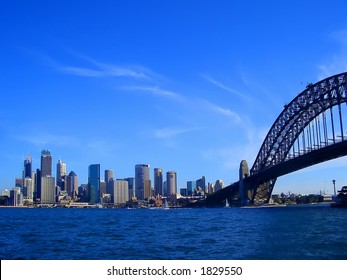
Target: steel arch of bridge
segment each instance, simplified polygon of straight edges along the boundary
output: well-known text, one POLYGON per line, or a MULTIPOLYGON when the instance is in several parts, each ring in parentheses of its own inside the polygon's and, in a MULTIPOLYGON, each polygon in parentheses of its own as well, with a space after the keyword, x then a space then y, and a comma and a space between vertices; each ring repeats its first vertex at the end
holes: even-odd
POLYGON ((347 106, 347 72, 332 76, 314 84, 309 84, 306 89, 290 102, 284 109, 273 124, 266 137, 261 147, 253 165, 250 171, 250 175, 256 175, 293 157, 300 156, 309 153, 313 150, 319 149, 341 141, 345 141, 347 137, 343 130, 343 126, 341 106, 344 102, 347 106), (332 110, 334 106, 338 106, 338 117, 339 131, 335 131, 335 127, 332 110), (328 128, 326 112, 330 110, 330 116, 332 137, 328 139, 327 126, 328 128), (291 149, 296 148, 292 145, 297 141, 298 144, 297 151, 290 154, 291 149), (300 148, 298 138, 302 134, 303 140, 300 148), (306 144, 305 142, 305 128, 307 131, 306 144), (318 117, 322 115, 321 119, 318 117))
POLYGON ((275 184, 278 177, 321 162, 347 155, 347 132, 343 130, 347 128, 347 72, 329 77, 314 84, 310 84, 284 108, 270 129, 260 149, 253 165, 249 173, 240 175, 240 180, 217 192, 210 195, 206 198, 206 205, 220 204, 227 199, 243 204, 263 204, 269 201, 275 184), (344 109, 346 113, 342 113, 344 109))

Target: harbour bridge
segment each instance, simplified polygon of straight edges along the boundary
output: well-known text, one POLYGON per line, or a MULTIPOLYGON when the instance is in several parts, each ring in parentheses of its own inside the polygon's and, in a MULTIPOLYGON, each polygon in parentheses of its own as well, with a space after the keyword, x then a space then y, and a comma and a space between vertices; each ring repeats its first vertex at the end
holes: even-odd
POLYGON ((260 205, 269 202, 275 184, 278 177, 288 174, 313 165, 347 155, 347 72, 329 77, 314 84, 308 84, 305 90, 293 99, 290 103, 285 105, 283 110, 273 124, 266 137, 250 170, 246 161, 242 159, 240 167, 239 181, 232 184, 206 197, 206 206, 222 205, 227 198, 229 202, 240 205, 260 205))

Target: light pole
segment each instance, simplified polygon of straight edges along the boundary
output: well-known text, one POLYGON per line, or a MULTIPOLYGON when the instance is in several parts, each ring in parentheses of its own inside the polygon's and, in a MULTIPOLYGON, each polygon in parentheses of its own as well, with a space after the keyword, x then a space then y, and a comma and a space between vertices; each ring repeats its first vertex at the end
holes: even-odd
POLYGON ((334 188, 334 196, 336 196, 336 190, 335 185, 336 181, 334 178, 332 181, 334 188))

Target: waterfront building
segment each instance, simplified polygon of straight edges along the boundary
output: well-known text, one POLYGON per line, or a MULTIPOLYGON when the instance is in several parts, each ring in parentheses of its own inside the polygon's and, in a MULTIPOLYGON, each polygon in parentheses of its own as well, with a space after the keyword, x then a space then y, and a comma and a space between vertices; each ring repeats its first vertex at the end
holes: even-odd
MULTIPOLYGON (((114 179, 114 171, 112 170, 105 170, 105 175, 106 191, 104 193, 106 194, 110 194, 112 193, 112 189, 113 187, 110 182, 111 179, 114 179)), ((104 192, 100 192, 102 193, 104 192)))
POLYGON ((202 178, 197 180, 196 181, 196 189, 200 194, 204 194, 206 191, 206 187, 205 176, 202 176, 202 178))
POLYGON ((41 155, 41 177, 52 176, 52 158, 51 154, 49 150, 42 150, 41 155))
POLYGON ((100 181, 100 196, 101 198, 103 194, 107 194, 108 193, 107 190, 107 183, 105 181, 101 180, 100 181))
POLYGON ((100 164, 93 164, 89 166, 88 173, 88 187, 89 191, 88 193, 89 197, 89 201, 92 203, 98 203, 100 200, 100 164))
POLYGON ((160 195, 160 196, 164 195, 163 182, 163 169, 159 168, 154 168, 154 196, 160 195))
POLYGON ((23 195, 29 202, 33 202, 34 198, 34 180, 32 178, 26 177, 24 180, 23 195))
POLYGON ((31 178, 32 176, 32 159, 30 155, 29 154, 25 160, 24 159, 24 164, 23 179, 26 178, 31 178))
POLYGON ((137 164, 135 167, 135 179, 136 193, 136 197, 141 200, 143 200, 145 197, 144 191, 145 181, 147 181, 146 185, 147 184, 148 186, 148 180, 150 185, 150 165, 148 164, 137 164))
POLYGON ((193 195, 196 188, 196 181, 188 181, 187 184, 187 194, 188 196, 192 196, 193 195))
POLYGON ((56 172, 56 176, 57 186, 59 186, 62 190, 66 190, 65 185, 65 181, 67 173, 66 172, 66 164, 64 163, 60 160, 58 160, 56 172))
POLYGON ((68 195, 74 199, 75 199, 78 193, 78 177, 74 171, 71 171, 66 177, 66 183, 65 181, 66 187, 66 191, 68 195))
POLYGON ((216 180, 214 187, 214 192, 215 192, 222 189, 223 187, 224 189, 224 182, 221 180, 216 180))
POLYGON ((110 183, 112 186, 111 201, 115 204, 122 204, 126 203, 129 199, 129 194, 128 181, 119 179, 115 180, 112 177, 110 180, 110 183))
POLYGON ((45 177, 41 177, 41 195, 40 199, 41 203, 47 203, 51 204, 56 202, 56 194, 55 179, 54 177, 46 176, 45 177))
POLYGON ((21 192, 21 188, 19 187, 15 187, 11 190, 10 191, 10 205, 13 206, 19 206, 23 205, 23 194, 21 192))
POLYGON ((114 171, 112 170, 105 170, 105 180, 106 184, 111 180, 109 179, 114 179, 114 171))
POLYGON ((143 199, 146 199, 150 197, 151 196, 152 196, 151 180, 144 180, 144 187, 143 192, 144 196, 143 199))
POLYGON ((136 196, 136 188, 135 179, 134 177, 131 177, 123 179, 126 180, 128 183, 129 194, 129 198, 135 198, 136 196))
POLYGON ((177 175, 175 171, 168 171, 166 174, 167 190, 167 194, 169 195, 178 193, 177 192, 177 175))

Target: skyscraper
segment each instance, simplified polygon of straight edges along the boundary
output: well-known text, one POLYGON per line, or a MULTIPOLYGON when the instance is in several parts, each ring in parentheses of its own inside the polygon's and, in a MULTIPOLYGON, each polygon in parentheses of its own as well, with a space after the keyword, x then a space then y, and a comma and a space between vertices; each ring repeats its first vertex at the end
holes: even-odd
POLYGON ((129 195, 129 199, 134 198, 132 197, 136 197, 136 191, 135 178, 133 177, 129 177, 131 178, 125 178, 125 179, 128 183, 129 195))
POLYGON ((88 173, 88 178, 89 196, 90 200, 88 200, 92 203, 98 203, 100 200, 100 164, 93 164, 89 166, 88 173))
POLYGON ((44 203, 55 203, 56 201, 55 183, 55 179, 54 177, 46 176, 41 178, 41 202, 44 203))
POLYGON ((160 168, 154 168, 154 194, 155 196, 159 195, 163 195, 164 194, 163 185, 163 170, 160 168))
POLYGON ((74 171, 71 171, 66 177, 66 190, 69 196, 70 196, 73 198, 75 198, 77 196, 78 192, 78 177, 74 171))
POLYGON ((169 171, 165 174, 167 174, 167 194, 169 195, 178 193, 177 192, 177 175, 175 171, 169 171))
POLYGON ((58 160, 56 172, 56 184, 63 190, 65 190, 65 184, 64 184, 66 176, 66 164, 64 163, 60 160, 58 160))
POLYGON ((139 164, 135 166, 135 179, 136 191, 136 195, 138 199, 143 200, 145 197, 144 191, 145 181, 147 181, 146 185, 148 186, 148 182, 149 180, 149 185, 151 185, 150 178, 150 165, 148 164, 139 164))
POLYGON ((112 177, 109 182, 112 187, 111 198, 112 196, 112 202, 115 204, 122 204, 129 200, 129 196, 128 181, 119 179, 115 180, 112 177))
POLYGON ((110 182, 111 179, 114 179, 114 171, 112 170, 105 170, 105 178, 106 188, 106 192, 104 193, 111 194, 113 187, 110 182))
POLYGON ((112 177, 113 179, 114 177, 114 171, 112 170, 105 170, 105 182, 108 183, 112 177))
POLYGON ((41 176, 44 177, 48 176, 52 176, 52 157, 50 151, 46 150, 42 150, 41 155, 41 176))
POLYGON ((24 174, 23 179, 26 178, 32 178, 32 159, 30 155, 28 155, 26 159, 24 161, 24 174))

